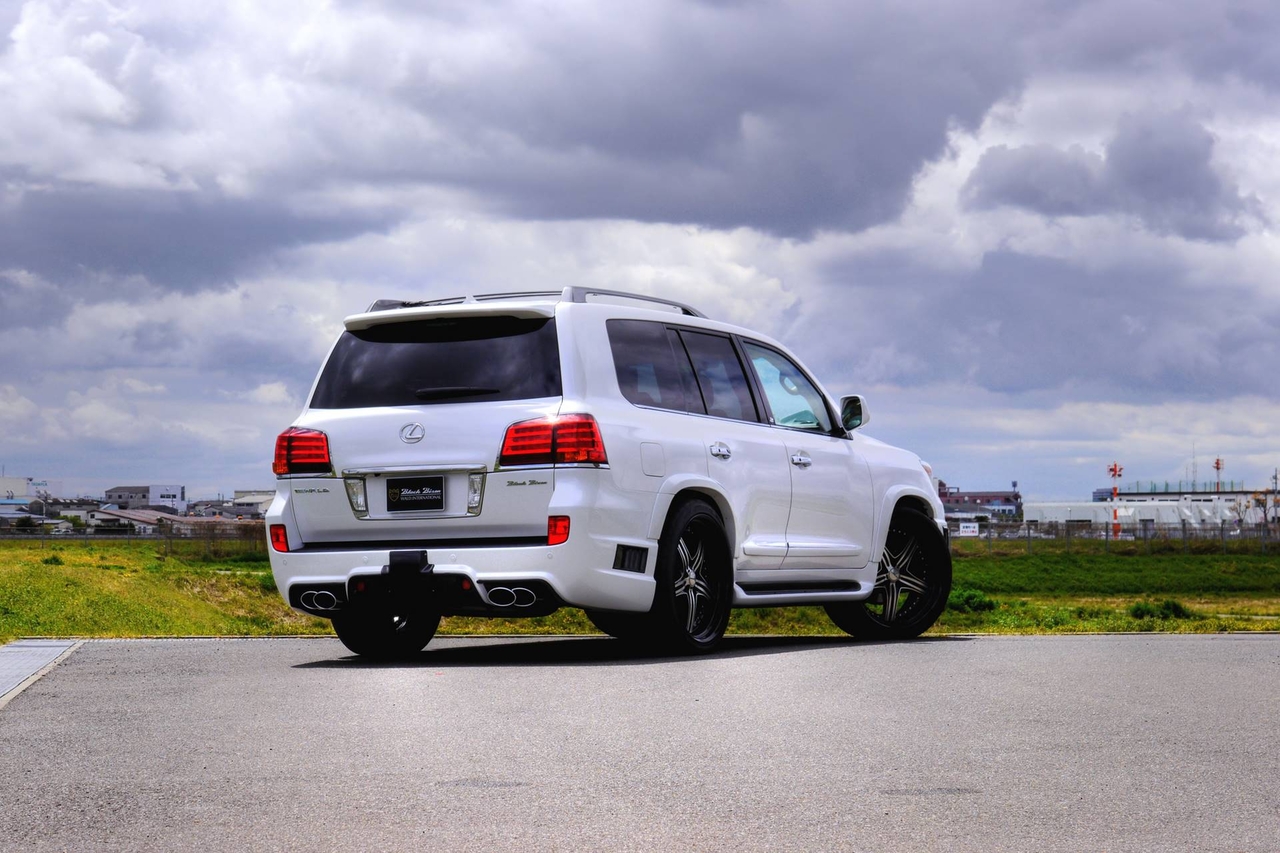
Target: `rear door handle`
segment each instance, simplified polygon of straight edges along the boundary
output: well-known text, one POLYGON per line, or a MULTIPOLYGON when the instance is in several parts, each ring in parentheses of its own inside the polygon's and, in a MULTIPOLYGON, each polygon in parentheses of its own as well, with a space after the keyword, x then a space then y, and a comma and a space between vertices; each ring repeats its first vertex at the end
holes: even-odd
POLYGON ((725 459, 731 458, 731 451, 728 445, 721 442, 716 442, 711 444, 709 450, 712 455, 718 458, 725 459))
POLYGON ((791 454, 791 463, 796 466, 802 468, 806 468, 812 466, 812 460, 808 455, 802 452, 791 454))

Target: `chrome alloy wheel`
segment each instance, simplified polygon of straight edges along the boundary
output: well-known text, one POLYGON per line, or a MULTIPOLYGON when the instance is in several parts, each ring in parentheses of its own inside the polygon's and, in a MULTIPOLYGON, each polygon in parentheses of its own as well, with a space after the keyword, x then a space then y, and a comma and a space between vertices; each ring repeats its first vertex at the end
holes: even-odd
POLYGON ((690 499, 679 504, 670 514, 659 544, 658 564, 654 575, 658 583, 652 614, 656 645, 678 653, 706 653, 718 644, 727 629, 733 595, 731 559, 723 523, 714 506, 700 499, 690 499))
POLYGON ((890 540, 886 545, 876 579, 874 591, 867 602, 867 614, 875 621, 887 626, 901 620, 909 619, 931 599, 928 558, 922 550, 918 536, 896 529, 891 531, 890 540))
POLYGON ((690 636, 697 637, 704 632, 715 608, 714 595, 707 577, 707 567, 704 543, 696 534, 691 526, 682 535, 677 544, 678 565, 674 585, 674 593, 678 607, 683 610, 685 629, 690 636))

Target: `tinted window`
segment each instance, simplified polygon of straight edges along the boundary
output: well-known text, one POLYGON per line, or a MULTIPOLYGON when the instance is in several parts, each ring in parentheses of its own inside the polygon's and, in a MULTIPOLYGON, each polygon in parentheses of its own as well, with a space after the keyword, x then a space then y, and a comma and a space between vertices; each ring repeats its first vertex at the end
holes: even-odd
POLYGON ((708 414, 721 417, 752 421, 759 420, 743 369, 730 339, 722 336, 686 331, 680 333, 689 354, 708 414))
POLYGON ((781 426, 830 433, 831 421, 823 396, 796 365, 780 353, 749 342, 744 344, 744 349, 756 372, 768 403, 774 423, 781 426))
POLYGON ((692 378, 692 371, 682 346, 675 340, 678 351, 672 347, 672 336, 663 324, 649 321, 611 320, 606 323, 619 387, 624 397, 634 404, 681 411, 702 411, 702 405, 692 378))
POLYGON ((471 317, 381 324, 364 330, 342 334, 322 373, 310 406, 324 409, 516 400, 560 396, 561 390, 558 345, 553 318, 471 317))
POLYGON ((670 345, 675 358, 685 396, 687 411, 697 413, 705 413, 706 409, 693 369, 689 356, 678 332, 674 329, 668 327, 667 334, 670 345))

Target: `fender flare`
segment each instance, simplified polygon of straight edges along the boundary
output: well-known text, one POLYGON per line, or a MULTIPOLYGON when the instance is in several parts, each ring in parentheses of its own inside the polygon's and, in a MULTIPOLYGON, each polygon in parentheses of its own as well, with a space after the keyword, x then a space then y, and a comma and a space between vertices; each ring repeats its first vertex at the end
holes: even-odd
POLYGON ((878 564, 881 560, 888 533, 889 525, 895 509, 904 499, 908 499, 910 504, 927 510, 926 514, 936 522, 933 501, 937 497, 909 484, 896 484, 886 489, 881 498, 875 522, 874 544, 870 556, 870 562, 878 564))
POLYGON ((681 474, 670 477, 664 481, 656 496, 647 534, 649 538, 655 541, 659 540, 672 505, 679 496, 693 492, 709 500, 719 510, 732 551, 736 555, 739 549, 736 526, 729 501, 721 485, 707 477, 695 474, 681 474))

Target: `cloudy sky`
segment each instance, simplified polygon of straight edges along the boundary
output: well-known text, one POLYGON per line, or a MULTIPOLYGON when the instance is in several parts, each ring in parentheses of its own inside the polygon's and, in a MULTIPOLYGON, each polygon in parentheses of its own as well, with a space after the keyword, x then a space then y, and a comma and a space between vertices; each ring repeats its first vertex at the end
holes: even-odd
POLYGON ((831 391, 867 394, 876 436, 917 450, 949 484, 971 489, 1019 486, 1029 499, 1086 498, 1116 458, 1130 480, 1180 480, 1223 456, 1226 476, 1261 488, 1280 464, 1280 4, 1199 0, 783 2, 748 0, 339 2, 0 0, 0 276, 0 463, 7 474, 60 480, 69 494, 98 494, 120 483, 185 483, 192 498, 269 485, 273 437, 293 420, 342 317, 377 299, 585 285, 669 295, 788 341, 831 391))

